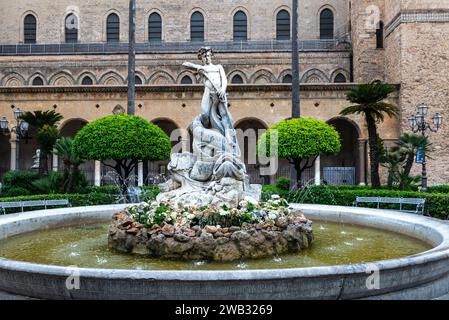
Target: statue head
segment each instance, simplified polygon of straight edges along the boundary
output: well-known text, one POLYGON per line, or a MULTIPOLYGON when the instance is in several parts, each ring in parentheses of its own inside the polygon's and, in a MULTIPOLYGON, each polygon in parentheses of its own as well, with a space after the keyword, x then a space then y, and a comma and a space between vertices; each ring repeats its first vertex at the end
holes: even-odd
POLYGON ((198 50, 198 59, 203 61, 204 64, 210 64, 214 55, 214 54, 213 50, 209 47, 203 47, 198 50))

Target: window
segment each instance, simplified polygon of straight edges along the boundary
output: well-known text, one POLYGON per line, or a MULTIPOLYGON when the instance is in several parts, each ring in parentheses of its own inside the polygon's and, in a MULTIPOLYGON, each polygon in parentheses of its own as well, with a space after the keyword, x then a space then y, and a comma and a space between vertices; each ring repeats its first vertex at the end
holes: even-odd
POLYGON ((334 80, 334 83, 346 83, 347 81, 346 77, 342 74, 341 73, 337 74, 334 80))
POLYGON ((320 17, 320 39, 333 39, 334 37, 334 16, 333 12, 329 9, 325 9, 321 12, 320 17))
POLYGON ((284 76, 282 80, 282 83, 292 83, 292 75, 288 74, 284 76))
POLYGON ((377 49, 383 49, 384 47, 384 25, 383 21, 380 21, 379 24, 378 28, 376 30, 376 45, 377 49))
POLYGON ((279 40, 290 40, 290 15, 287 10, 282 10, 278 12, 276 22, 276 39, 279 40))
POLYGON ((92 78, 88 77, 90 76, 85 76, 82 80, 82 85, 93 85, 93 81, 92 78))
POLYGON ((29 44, 31 44, 36 43, 37 33, 36 28, 37 30, 36 23, 36 18, 31 14, 29 14, 25 17, 24 22, 24 43, 29 44))
POLYGON ((234 84, 242 84, 244 83, 243 79, 240 75, 236 75, 231 79, 231 83, 234 84))
POLYGON ((181 84, 193 84, 193 82, 191 78, 192 77, 186 76, 184 76, 181 80, 181 84))
POLYGON ((246 14, 242 11, 238 11, 234 16, 233 27, 233 37, 234 41, 246 41, 247 39, 247 18, 246 14))
POLYGON ((78 40, 78 21, 77 17, 73 14, 70 14, 66 17, 65 22, 65 39, 66 43, 76 43, 78 40))
POLYGON ((42 78, 38 76, 39 77, 35 77, 32 82, 32 85, 35 86, 40 86, 44 85, 43 79, 42 78))
POLYGON ((107 42, 119 42, 120 40, 120 21, 118 16, 114 13, 111 13, 107 18, 107 42))
POLYGON ((148 26, 149 30, 148 31, 149 37, 149 41, 152 42, 158 42, 162 41, 162 21, 161 16, 157 13, 152 13, 149 17, 148 26))
POLYGON ((142 85, 142 80, 139 76, 135 76, 135 84, 138 85, 142 85))
POLYGON ((192 14, 191 19, 191 41, 204 41, 204 19, 203 15, 199 12, 197 11, 192 14))

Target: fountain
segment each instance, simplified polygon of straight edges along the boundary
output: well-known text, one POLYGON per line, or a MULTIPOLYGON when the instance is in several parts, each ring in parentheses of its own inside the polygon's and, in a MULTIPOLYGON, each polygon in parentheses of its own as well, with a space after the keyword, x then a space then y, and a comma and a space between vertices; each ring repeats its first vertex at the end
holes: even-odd
POLYGON ((193 153, 185 153, 172 154, 168 169, 171 179, 160 185, 161 192, 154 203, 144 203, 130 207, 114 215, 114 221, 109 230, 109 245, 117 251, 167 259, 231 261, 249 258, 255 259, 302 251, 310 246, 313 240, 312 223, 300 211, 289 208, 286 201, 275 195, 265 203, 259 203, 261 192, 261 185, 250 185, 245 165, 240 158, 241 154, 231 115, 229 111, 226 93, 227 82, 225 73, 222 66, 212 64, 213 50, 205 46, 199 50, 198 57, 204 62, 202 66, 186 62, 183 65, 200 73, 205 79, 205 89, 201 105, 201 114, 194 119, 191 126, 193 134, 193 153))
MULTIPOLYGON (((241 161, 223 87, 213 87, 214 77, 223 73, 222 67, 211 65, 211 51, 206 48, 200 52, 207 66, 187 65, 213 81, 207 81, 201 114, 193 120, 194 153, 173 154, 169 167, 172 178, 161 185, 162 192, 155 202, 43 210, 0 217, 0 291, 37 298, 52 299, 179 299, 185 300, 280 299, 430 299, 445 295, 449 292, 449 225, 435 219, 387 210, 288 203, 274 194, 265 202, 260 202, 260 186, 249 184, 245 166, 241 161), (314 220, 314 233, 307 218, 314 220)), ((298 202, 307 196, 307 189, 296 196, 298 202)))

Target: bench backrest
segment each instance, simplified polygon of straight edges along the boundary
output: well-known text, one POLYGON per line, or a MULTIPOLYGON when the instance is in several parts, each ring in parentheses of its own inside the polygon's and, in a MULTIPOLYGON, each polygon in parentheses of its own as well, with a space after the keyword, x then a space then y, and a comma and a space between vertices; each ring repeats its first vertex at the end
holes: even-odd
POLYGON ((373 203, 378 203, 379 198, 375 197, 357 197, 356 200, 356 202, 373 203))
POLYGON ((21 202, 23 207, 32 207, 45 206, 45 201, 41 200, 34 200, 30 201, 23 201, 21 202))
POLYGON ((62 199, 60 200, 47 200, 46 203, 47 206, 51 206, 64 205, 69 205, 69 200, 67 199, 62 199))
POLYGON ((22 207, 22 203, 19 201, 17 202, 0 202, 0 208, 20 208, 22 207))

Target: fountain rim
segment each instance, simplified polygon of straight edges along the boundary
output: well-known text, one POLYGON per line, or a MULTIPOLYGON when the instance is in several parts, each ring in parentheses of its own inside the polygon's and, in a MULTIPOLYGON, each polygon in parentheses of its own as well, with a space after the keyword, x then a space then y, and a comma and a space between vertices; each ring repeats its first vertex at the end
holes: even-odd
MULTIPOLYGON (((393 222, 411 224, 415 225, 414 229, 421 227, 431 230, 433 239, 420 240, 432 243, 435 247, 427 251, 414 255, 401 258, 362 263, 302 268, 292 268, 237 270, 145 270, 123 269, 76 268, 81 277, 112 279, 155 280, 181 280, 186 281, 231 280, 257 280, 299 278, 304 277, 323 277, 331 275, 347 275, 365 273, 375 265, 380 272, 394 269, 410 267, 449 258, 449 225, 436 219, 396 211, 361 208, 300 204, 292 204, 293 207, 303 210, 307 216, 314 220, 310 212, 334 214, 334 218, 348 213, 363 216, 368 220, 374 214, 377 219, 386 222, 393 222)), ((103 206, 75 207, 69 208, 33 211, 25 213, 0 216, 0 228, 9 223, 17 224, 18 221, 25 221, 40 217, 74 215, 80 217, 84 214, 106 212, 112 213, 122 209, 128 205, 105 205, 103 206)), ((41 264, 11 260, 0 257, 0 269, 67 277, 75 268, 71 267, 41 264)), ((413 235, 402 232, 403 234, 417 238, 418 231, 413 235)), ((16 233, 19 234, 41 230, 37 229, 16 233)), ((369 224, 363 226, 378 228, 369 224)), ((328 220, 324 217, 317 220, 328 220)))

